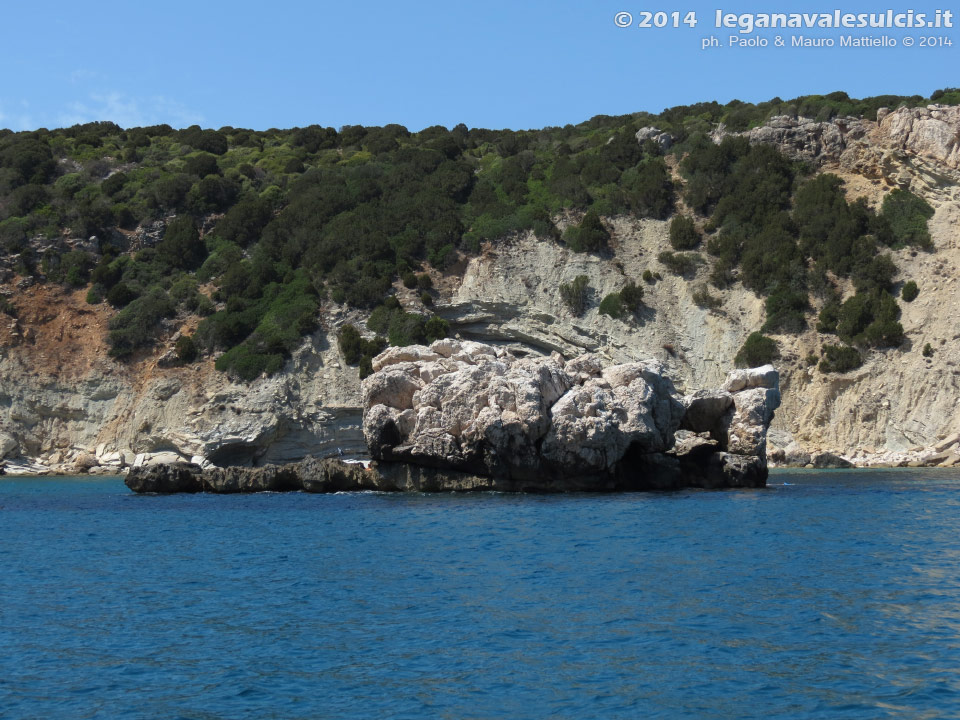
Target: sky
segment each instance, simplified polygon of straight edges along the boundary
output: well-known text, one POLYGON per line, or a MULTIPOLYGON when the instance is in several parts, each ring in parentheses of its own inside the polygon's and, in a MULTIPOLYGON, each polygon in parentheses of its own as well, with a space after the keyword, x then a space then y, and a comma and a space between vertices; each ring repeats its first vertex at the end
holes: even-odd
POLYGON ((615 115, 705 101, 756 101, 843 90, 855 98, 882 94, 927 95, 941 87, 960 87, 960 1, 953 5, 909 0, 900 5, 850 1, 777 3, 776 12, 856 12, 952 10, 954 27, 935 30, 759 30, 747 37, 766 38, 768 47, 729 47, 728 40, 738 29, 715 28, 715 13, 770 13, 772 4, 742 0, 653 4, 631 0, 436 2, 395 1, 334 2, 171 0, 164 2, 34 2, 8 3, 0 36, 0 126, 16 130, 63 127, 95 120, 111 120, 124 127, 164 123, 174 126, 285 128, 315 124, 326 126, 402 124, 414 131, 433 125, 523 129, 579 123, 597 114, 615 115), (896 48, 791 48, 792 35, 838 39, 843 35, 897 38, 896 48), (696 14, 697 26, 637 28, 644 10, 696 14), (945 37, 953 46, 919 47, 921 36, 945 37), (617 27, 618 12, 632 15, 630 27, 617 27), (705 38, 716 37, 721 47, 701 49, 705 38), (786 37, 787 47, 773 46, 777 34, 786 37), (902 46, 908 34, 918 45, 902 46))

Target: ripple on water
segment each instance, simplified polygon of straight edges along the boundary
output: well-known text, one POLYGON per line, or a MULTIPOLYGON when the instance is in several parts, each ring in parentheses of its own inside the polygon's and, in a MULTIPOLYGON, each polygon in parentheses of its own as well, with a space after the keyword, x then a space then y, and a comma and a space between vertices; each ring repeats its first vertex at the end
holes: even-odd
POLYGON ((960 475, 925 471, 774 473, 766 491, 688 492, 606 496, 414 495, 376 494, 134 497, 115 479, 3 480, 0 484, 0 714, 5 718, 309 718, 324 716, 365 718, 728 717, 931 718, 959 716, 960 614, 960 475))

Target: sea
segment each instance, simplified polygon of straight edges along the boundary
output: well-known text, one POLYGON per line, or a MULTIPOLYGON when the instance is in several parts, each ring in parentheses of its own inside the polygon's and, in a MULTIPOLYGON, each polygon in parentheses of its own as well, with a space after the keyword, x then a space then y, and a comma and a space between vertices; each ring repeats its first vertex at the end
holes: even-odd
POLYGON ((213 720, 243 718, 578 718, 960 718, 960 472, 938 470, 773 471, 767 489, 602 495, 396 494, 379 493, 137 496, 118 478, 0 478, 0 718, 140 718, 213 720))

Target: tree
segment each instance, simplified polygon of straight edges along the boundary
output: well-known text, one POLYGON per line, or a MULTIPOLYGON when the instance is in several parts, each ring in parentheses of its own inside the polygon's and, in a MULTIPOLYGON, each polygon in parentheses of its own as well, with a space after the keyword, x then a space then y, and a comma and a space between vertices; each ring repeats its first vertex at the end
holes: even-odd
POLYGON ((683 215, 676 215, 671 222, 669 233, 671 246, 676 250, 690 250, 699 245, 701 239, 699 233, 693 220, 683 215))
POLYGON ((198 230, 191 217, 176 217, 168 224, 162 240, 157 246, 158 253, 170 266, 186 270, 194 270, 200 267, 207 255, 206 247, 200 239, 198 230))
POLYGON ((185 164, 185 172, 199 178, 203 178, 209 175, 219 175, 221 172, 217 161, 215 157, 208 153, 198 153, 187 158, 185 164))
POLYGON ((192 336, 188 335, 181 335, 176 341, 174 350, 177 357, 180 362, 186 364, 194 362, 199 357, 199 350, 192 336))
POLYGON ((597 213, 593 210, 589 210, 582 219, 579 225, 568 228, 564 238, 571 249, 577 252, 595 252, 605 248, 610 237, 609 233, 604 226, 597 213))
POLYGON ((891 227, 896 244, 916 246, 925 249, 932 249, 933 245, 927 225, 928 221, 934 214, 934 210, 926 201, 910 192, 902 189, 896 189, 884 198, 882 209, 883 217, 887 219, 891 227))
POLYGON ((349 365, 356 365, 361 360, 361 347, 362 339, 360 333, 354 325, 350 324, 346 324, 340 328, 338 335, 338 345, 345 362, 349 365))
POLYGON ((739 367, 758 367, 772 362, 778 355, 777 345, 774 340, 765 336, 758 332, 753 332, 748 337, 735 357, 735 364, 739 367))
POLYGON ((919 294, 919 289, 917 283, 913 279, 904 284, 901 292, 901 296, 904 301, 909 303, 916 299, 919 294))
POLYGON ((834 372, 839 373, 848 372, 863 365, 863 360, 861 354, 854 348, 849 346, 833 345, 824 345, 822 349, 822 358, 819 364, 819 370, 824 373, 834 372))

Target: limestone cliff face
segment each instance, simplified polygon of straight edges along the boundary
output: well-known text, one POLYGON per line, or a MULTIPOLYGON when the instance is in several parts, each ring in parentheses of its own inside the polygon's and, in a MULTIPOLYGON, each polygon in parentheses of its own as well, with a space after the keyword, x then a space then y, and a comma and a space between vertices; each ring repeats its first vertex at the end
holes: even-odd
MULTIPOLYGON (((307 339, 281 374, 249 384, 233 383, 213 368, 211 359, 188 368, 162 368, 156 362, 172 343, 129 365, 116 364, 105 355, 106 310, 86 307, 81 293, 6 286, 27 300, 28 316, 0 323, 0 449, 10 469, 40 466, 69 472, 81 455, 92 455, 107 472, 139 462, 194 457, 218 464, 294 461, 308 454, 363 452, 358 371, 341 362, 334 332, 345 321, 362 324, 363 318, 334 307, 323 310, 322 331, 307 339)), ((768 142, 843 178, 850 198, 864 197, 876 205, 894 187, 905 187, 924 197, 937 211, 929 224, 936 253, 895 252, 901 280, 914 279, 922 290, 914 303, 902 304, 907 343, 900 349, 871 353, 862 369, 842 375, 825 375, 807 367, 805 359, 827 339, 811 330, 800 336, 779 336, 782 401, 770 438, 773 446, 837 452, 852 458, 868 453, 896 463, 910 449, 934 447, 960 427, 960 107, 935 107, 879 112, 879 122, 848 118, 825 123, 780 117, 746 134, 754 142, 768 142), (935 351, 931 359, 919 352, 927 342, 935 351)), ((668 247, 667 222, 612 217, 612 249, 606 257, 572 253, 556 243, 525 235, 509 238, 434 281, 440 293, 435 309, 461 338, 505 345, 515 353, 576 355, 592 351, 614 364, 650 359, 661 362, 681 390, 719 385, 745 338, 763 323, 763 301, 742 287, 710 292, 723 301, 716 311, 697 307, 692 294, 706 280, 706 267, 690 278, 673 277, 655 260, 668 247), (596 308, 605 295, 620 289, 629 278, 645 287, 644 310, 628 321, 601 316, 596 308), (590 308, 579 318, 561 301, 559 287, 582 274, 589 278, 590 308), (639 280, 646 268, 664 275, 652 286, 639 280)), ((397 287, 402 300, 413 302, 413 292, 397 287)))
POLYGON ((357 371, 344 365, 326 332, 317 332, 295 353, 284 372, 251 384, 233 383, 209 361, 185 368, 162 368, 156 363, 161 352, 127 366, 109 360, 102 339, 91 348, 83 346, 89 327, 65 333, 57 325, 78 326, 95 321, 73 317, 67 297, 59 299, 67 318, 55 318, 38 326, 32 338, 0 348, 0 435, 8 469, 72 471, 80 458, 93 455, 103 472, 137 464, 192 459, 221 465, 295 461, 309 454, 363 452, 357 371))

